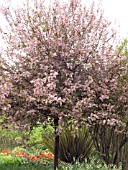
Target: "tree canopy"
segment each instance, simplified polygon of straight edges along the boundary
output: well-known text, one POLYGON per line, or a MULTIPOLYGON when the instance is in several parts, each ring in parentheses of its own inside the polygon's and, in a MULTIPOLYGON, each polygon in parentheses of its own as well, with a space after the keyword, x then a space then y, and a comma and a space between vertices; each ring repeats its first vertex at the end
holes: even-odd
POLYGON ((4 52, 4 56, 9 57, 12 63, 9 67, 11 71, 8 72, 9 85, 7 85, 8 89, 10 88, 10 93, 6 94, 9 100, 8 99, 9 112, 7 111, 9 120, 12 116, 12 121, 16 120, 24 125, 31 123, 35 125, 35 123, 44 121, 45 118, 49 117, 53 118, 55 115, 59 116, 60 122, 67 117, 77 120, 77 124, 83 121, 90 123, 97 121, 110 125, 122 124, 123 119, 126 115, 127 109, 127 81, 119 82, 125 73, 125 65, 121 64, 122 58, 116 51, 112 49, 112 45, 115 41, 115 33, 111 27, 110 23, 104 18, 102 10, 99 9, 96 11, 93 3, 90 8, 83 7, 79 1, 71 0, 69 3, 61 4, 57 1, 47 9, 43 3, 36 2, 34 7, 30 9, 29 4, 22 9, 17 9, 14 11, 8 8, 3 8, 2 11, 8 23, 10 31, 6 32, 2 31, 4 39, 8 45, 6 50, 4 52))

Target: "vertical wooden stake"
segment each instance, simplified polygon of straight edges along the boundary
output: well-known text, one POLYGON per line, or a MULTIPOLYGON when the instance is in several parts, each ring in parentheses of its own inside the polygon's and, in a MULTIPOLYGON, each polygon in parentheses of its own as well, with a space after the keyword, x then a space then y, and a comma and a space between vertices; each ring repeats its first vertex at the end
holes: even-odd
POLYGON ((57 133, 57 129, 59 124, 59 120, 58 115, 54 117, 54 121, 55 131, 55 138, 54 151, 54 170, 57 170, 58 166, 58 162, 59 148, 59 134, 57 133))

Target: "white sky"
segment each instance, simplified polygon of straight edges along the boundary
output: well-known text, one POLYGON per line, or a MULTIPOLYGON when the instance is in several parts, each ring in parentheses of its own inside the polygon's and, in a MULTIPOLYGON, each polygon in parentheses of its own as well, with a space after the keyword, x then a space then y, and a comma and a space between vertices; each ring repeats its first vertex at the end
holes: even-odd
MULTIPOLYGON (((115 27, 119 30, 120 34, 121 37, 128 38, 128 0, 101 0, 103 5, 103 10, 104 8, 105 15, 108 19, 109 20, 113 22, 114 24, 116 20, 116 24, 115 27), (119 26, 120 24, 120 28, 119 26)), ((18 4, 20 6, 22 1, 26 1, 27 0, 0 0, 0 7, 3 3, 10 4, 16 6, 18 4)), ((87 3, 87 5, 91 3, 93 1, 91 0, 83 0, 84 3, 87 3)), ((2 18, 0 14, 0 24, 2 24, 3 26, 4 22, 2 18)), ((94 0, 96 3, 100 0, 94 0)), ((44 0, 48 2, 50 0, 44 0)), ((67 1, 65 0, 59 0, 62 1, 67 1)), ((31 1, 33 0, 28 0, 31 1)))

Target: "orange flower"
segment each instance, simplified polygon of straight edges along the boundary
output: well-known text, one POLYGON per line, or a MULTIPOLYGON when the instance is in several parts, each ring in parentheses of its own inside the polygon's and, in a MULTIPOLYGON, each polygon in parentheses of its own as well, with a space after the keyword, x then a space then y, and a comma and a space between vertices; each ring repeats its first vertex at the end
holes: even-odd
POLYGON ((10 154, 10 151, 8 150, 2 150, 1 153, 4 154, 10 154))
POLYGON ((28 158, 32 161, 39 161, 39 158, 35 156, 30 156, 32 155, 28 156, 28 158))
POLYGON ((24 152, 14 152, 14 155, 17 156, 21 156, 26 157, 28 155, 24 152))
POLYGON ((34 161, 39 161, 40 159, 39 158, 35 156, 34 159, 34 161))
POLYGON ((45 156, 45 154, 43 152, 41 155, 40 153, 40 158, 44 158, 45 156))
POLYGON ((26 152, 20 152, 21 155, 25 157, 27 156, 26 152))
POLYGON ((42 153, 41 155, 40 153, 40 158, 44 158, 53 159, 53 158, 52 154, 48 153, 46 154, 42 153))
POLYGON ((46 157, 50 159, 54 159, 53 158, 52 154, 48 153, 50 154, 46 154, 46 157))

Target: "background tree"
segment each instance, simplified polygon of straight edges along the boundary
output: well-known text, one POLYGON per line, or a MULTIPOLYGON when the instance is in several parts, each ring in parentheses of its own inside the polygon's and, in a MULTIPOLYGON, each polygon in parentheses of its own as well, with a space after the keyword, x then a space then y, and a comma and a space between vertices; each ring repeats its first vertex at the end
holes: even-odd
POLYGON ((100 74, 97 73, 97 69, 93 75, 95 76, 95 80, 98 80, 97 86, 99 84, 95 90, 97 96, 96 100, 96 104, 97 108, 96 107, 90 118, 90 123, 91 121, 93 125, 92 128, 94 143, 97 149, 101 154, 102 152, 102 157, 108 165, 109 164, 118 164, 121 158, 122 149, 127 142, 128 138, 127 129, 128 116, 127 118, 128 106, 128 85, 127 78, 128 80, 127 67, 127 63, 126 58, 122 57, 120 58, 117 54, 117 58, 113 60, 111 64, 107 66, 106 70, 100 74), (101 89, 101 86, 104 87, 104 89, 101 89), (100 78, 104 76, 104 78, 100 78))
MULTIPOLYGON (((118 52, 123 56, 123 60, 122 62, 123 66, 125 63, 125 68, 126 68, 124 73, 125 73, 121 79, 120 78, 120 82, 122 85, 123 86, 122 82, 125 83, 123 82, 128 82, 128 40, 126 39, 124 39, 121 43, 121 45, 119 45, 118 52)), ((125 141, 120 153, 120 155, 122 162, 122 170, 126 170, 128 166, 128 158, 127 154, 128 150, 128 136, 126 133, 125 137, 125 141)), ((127 102, 126 106, 126 108, 128 104, 127 102)), ((128 110, 127 111, 128 113, 128 110)), ((127 121, 127 118, 126 119, 127 121)))
POLYGON ((8 31, 1 30, 3 37, 7 44, 7 48, 4 53, 4 56, 8 57, 11 62, 11 72, 9 72, 8 77, 10 84, 10 91, 8 94, 8 103, 11 107, 6 110, 6 119, 21 128, 32 127, 39 123, 50 121, 54 123, 55 131, 55 149, 54 170, 58 165, 58 155, 59 137, 61 128, 65 122, 69 123, 73 123, 78 126, 85 123, 93 127, 95 132, 96 125, 105 127, 105 125, 120 127, 123 132, 126 132, 126 120, 127 100, 127 85, 125 81, 122 88, 119 88, 119 79, 123 72, 124 67, 120 67, 120 62, 122 59, 120 56, 116 57, 117 53, 110 47, 115 40, 115 33, 111 27, 110 23, 104 18, 102 10, 99 9, 95 10, 94 2, 90 8, 84 7, 81 5, 81 1, 71 0, 67 3, 61 4, 57 1, 47 9, 43 3, 37 1, 30 7, 28 2, 21 10, 20 8, 13 11, 9 8, 5 7, 2 8, 2 12, 8 22, 8 31))

